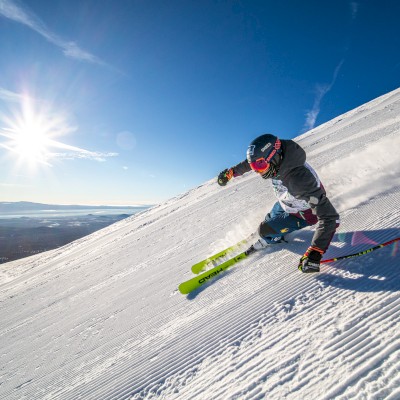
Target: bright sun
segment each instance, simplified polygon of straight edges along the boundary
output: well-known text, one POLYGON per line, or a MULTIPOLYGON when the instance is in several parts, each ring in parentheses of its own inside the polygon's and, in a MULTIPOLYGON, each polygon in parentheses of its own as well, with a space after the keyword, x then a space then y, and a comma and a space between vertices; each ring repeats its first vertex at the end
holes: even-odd
POLYGON ((15 132, 13 140, 11 144, 14 150, 20 158, 30 162, 48 163, 46 161, 49 149, 48 146, 50 142, 45 130, 44 127, 37 126, 33 124, 25 127, 19 131, 15 132))
POLYGON ((0 135, 8 140, 0 145, 5 148, 17 158, 19 164, 27 164, 32 167, 42 164, 50 166, 49 159, 52 157, 51 148, 57 146, 59 142, 53 141, 53 137, 60 134, 60 128, 56 125, 61 122, 58 118, 52 117, 44 111, 39 112, 34 109, 29 99, 25 99, 21 104, 21 112, 15 113, 13 117, 6 117, 2 119, 8 126, 0 130, 0 135))
POLYGON ((116 156, 116 153, 104 153, 94 152, 60 142, 58 138, 76 131, 77 127, 70 124, 68 116, 64 113, 54 112, 50 107, 46 107, 43 102, 37 102, 41 108, 34 107, 30 98, 21 96, 20 106, 19 110, 12 110, 6 115, 0 113, 0 149, 5 149, 8 156, 12 156, 16 161, 18 167, 25 168, 27 165, 31 171, 42 165, 51 167, 54 160, 71 159, 90 159, 100 161, 104 161, 104 157, 116 156))

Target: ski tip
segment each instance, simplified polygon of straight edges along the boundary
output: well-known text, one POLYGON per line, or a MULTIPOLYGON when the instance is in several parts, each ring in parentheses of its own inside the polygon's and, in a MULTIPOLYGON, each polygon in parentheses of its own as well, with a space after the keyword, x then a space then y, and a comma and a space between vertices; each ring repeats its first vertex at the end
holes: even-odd
POLYGON ((181 294, 186 295, 188 294, 195 289, 194 287, 190 286, 185 282, 186 283, 181 283, 178 287, 178 289, 181 294))
POLYGON ((185 295, 189 293, 187 292, 183 289, 179 287, 178 288, 179 292, 183 295, 185 295))
POLYGON ((209 262, 199 262, 201 263, 194 264, 191 268, 191 270, 193 274, 198 274, 203 271, 205 267, 208 263, 209 262))

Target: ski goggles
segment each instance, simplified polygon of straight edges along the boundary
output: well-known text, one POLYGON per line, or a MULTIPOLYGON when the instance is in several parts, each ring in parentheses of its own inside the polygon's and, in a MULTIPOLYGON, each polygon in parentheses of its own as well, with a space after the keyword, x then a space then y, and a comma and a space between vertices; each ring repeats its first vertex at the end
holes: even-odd
POLYGON ((250 166, 255 172, 262 173, 266 172, 270 167, 270 162, 278 151, 280 150, 281 146, 281 142, 278 138, 274 144, 274 148, 267 158, 262 157, 253 162, 250 163, 250 166))
POLYGON ((266 171, 270 168, 270 163, 267 162, 265 158, 262 157, 253 162, 250 163, 250 166, 255 172, 262 173, 266 171))

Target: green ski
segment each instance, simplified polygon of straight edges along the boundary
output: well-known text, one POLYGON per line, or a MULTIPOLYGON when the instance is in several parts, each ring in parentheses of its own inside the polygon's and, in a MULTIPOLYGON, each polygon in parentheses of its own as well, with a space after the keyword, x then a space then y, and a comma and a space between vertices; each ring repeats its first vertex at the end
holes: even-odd
POLYGON ((210 263, 236 250, 242 245, 249 241, 252 237, 254 235, 252 235, 247 238, 213 255, 195 264, 191 267, 191 269, 194 274, 198 274, 210 263))
POLYGON ((211 279, 217 276, 224 271, 233 265, 248 257, 252 253, 256 251, 252 245, 250 248, 234 257, 211 269, 179 285, 179 291, 183 294, 188 294, 199 287, 206 283, 211 279))
MULTIPOLYGON (((200 287, 229 268, 247 257, 251 254, 257 251, 252 245, 249 249, 213 268, 179 285, 179 291, 183 294, 187 294, 200 287)), ((376 246, 358 253, 340 256, 335 258, 327 259, 321 261, 321 264, 330 263, 341 260, 361 256, 394 243, 400 241, 400 236, 384 243, 376 245, 376 246)), ((239 244, 238 244, 219 253, 218 254, 220 258, 222 253, 225 255, 232 247, 236 248, 239 244)), ((219 257, 215 255, 208 259, 219 257)), ((248 239, 238 243, 245 243, 248 239)))

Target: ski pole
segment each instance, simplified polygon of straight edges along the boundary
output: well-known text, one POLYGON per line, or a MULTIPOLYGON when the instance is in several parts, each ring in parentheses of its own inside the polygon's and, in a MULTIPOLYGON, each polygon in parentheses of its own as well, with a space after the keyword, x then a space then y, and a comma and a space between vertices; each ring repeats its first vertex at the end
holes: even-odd
POLYGON ((400 236, 399 238, 394 239, 384 243, 358 253, 347 255, 342 256, 326 260, 322 260, 321 263, 327 263, 337 261, 339 260, 351 258, 367 254, 373 251, 381 248, 394 243, 400 240, 400 236))

